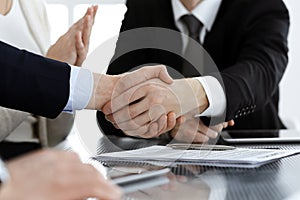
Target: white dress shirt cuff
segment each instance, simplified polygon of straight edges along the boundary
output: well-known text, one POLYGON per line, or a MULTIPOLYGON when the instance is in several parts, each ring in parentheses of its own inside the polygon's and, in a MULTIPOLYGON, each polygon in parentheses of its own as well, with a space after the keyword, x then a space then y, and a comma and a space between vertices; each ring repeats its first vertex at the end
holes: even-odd
POLYGON ((194 79, 196 79, 201 83, 206 93, 208 99, 209 105, 209 107, 203 112, 198 115, 194 116, 196 117, 200 117, 205 116, 210 117, 214 117, 222 115, 225 112, 226 108, 226 97, 223 89, 221 85, 218 80, 214 77, 210 76, 206 76, 202 77, 198 77, 194 79))
POLYGON ((8 180, 9 182, 10 176, 8 169, 7 169, 5 164, 1 159, 0 157, 0 183, 6 183, 8 180))
POLYGON ((85 108, 88 104, 92 95, 93 87, 93 74, 89 70, 85 69, 79 67, 71 66, 70 86, 70 90, 68 102, 64 110, 64 111, 71 112, 77 110, 81 110, 85 108))

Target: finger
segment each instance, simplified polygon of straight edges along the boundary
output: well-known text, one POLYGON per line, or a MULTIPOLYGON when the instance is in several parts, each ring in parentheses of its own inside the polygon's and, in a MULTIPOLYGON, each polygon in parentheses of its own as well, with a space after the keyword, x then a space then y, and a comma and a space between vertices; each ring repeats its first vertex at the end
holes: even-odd
POLYGON ((204 125, 202 121, 200 120, 199 124, 198 131, 203 134, 208 136, 210 138, 216 138, 218 136, 218 132, 217 132, 214 130, 204 125))
POLYGON ((211 126, 210 129, 218 133, 220 133, 223 129, 224 123, 219 124, 214 126, 211 126))
POLYGON ((209 137, 204 134, 201 133, 193 130, 187 129, 181 130, 183 129, 179 129, 178 132, 172 134, 172 137, 179 141, 181 141, 189 143, 204 143, 209 141, 209 137))
POLYGON ((112 114, 108 114, 110 115, 105 115, 106 120, 110 122, 115 124, 116 123, 114 119, 112 114))
POLYGON ((113 125, 116 129, 120 129, 117 124, 113 121, 113 119, 112 115, 108 115, 110 116, 105 116, 106 120, 111 123, 113 124, 113 125))
POLYGON ((169 114, 168 112, 167 121, 167 130, 164 131, 166 132, 172 130, 174 127, 175 129, 176 123, 176 114, 174 112, 170 112, 169 114))
POLYGON ((199 130, 199 132, 209 137, 210 138, 214 139, 217 138, 218 134, 218 132, 209 128, 206 129, 206 128, 199 130))
MULTIPOLYGON (((143 113, 133 119, 130 119, 122 122, 118 122, 119 118, 117 120, 114 116, 114 120, 116 120, 116 123, 120 129, 127 131, 127 130, 130 131, 135 130, 147 124, 149 124, 152 122, 154 122, 159 121, 160 117, 165 115, 164 111, 160 109, 150 109, 150 110, 143 113)), ((156 134, 158 133, 157 131, 156 134)), ((122 118, 121 120, 123 120, 122 118)))
POLYGON ((151 120, 149 115, 148 112, 146 112, 142 114, 134 119, 126 121, 127 122, 117 123, 116 123, 119 128, 124 131, 133 131, 138 129, 147 124, 150 124, 151 120))
POLYGON ((132 131, 123 131, 126 135, 131 136, 137 137, 138 136, 142 138, 148 138, 147 135, 149 128, 149 124, 148 124, 144 126, 143 126, 136 130, 132 131))
POLYGON ((127 106, 116 112, 108 116, 111 121, 117 123, 121 123, 129 121, 144 113, 149 110, 148 106, 147 105, 148 100, 146 99, 144 99, 134 104, 132 104, 129 106, 127 106))
POLYGON ((85 49, 82 39, 82 33, 80 30, 76 35, 76 45, 77 59, 75 65, 77 66, 81 66, 85 59, 86 59, 87 53, 85 50, 85 49))
POLYGON ((165 83, 169 84, 173 83, 173 80, 169 75, 164 65, 160 65, 156 66, 144 67, 140 69, 133 72, 129 73, 122 78, 121 78, 119 86, 115 89, 116 94, 120 94, 129 89, 135 86, 148 80, 154 79, 157 78, 161 79, 165 83))
POLYGON ((160 122, 156 122, 152 123, 149 127, 149 132, 147 133, 147 137, 150 138, 152 138, 157 137, 157 136, 159 132, 159 125, 158 123, 160 122))
POLYGON ((149 132, 157 135, 162 131, 167 128, 168 116, 166 115, 162 115, 157 121, 158 129, 157 127, 157 132, 155 133, 151 132, 151 125, 149 129, 150 130, 149 132))
POLYGON ((176 114, 173 112, 169 112, 171 113, 168 113, 167 117, 166 124, 160 126, 163 126, 157 135, 158 136, 159 136, 166 133, 170 131, 176 127, 176 114))
POLYGON ((228 127, 229 123, 228 122, 224 122, 223 124, 222 122, 222 128, 224 128, 224 129, 228 127))
POLYGON ((95 5, 91 8, 93 8, 93 16, 92 21, 94 25, 96 15, 98 11, 98 5, 95 5))
POLYGON ((179 116, 181 117, 177 118, 176 123, 181 124, 185 123, 186 122, 186 118, 183 116, 179 116))
POLYGON ((228 123, 229 126, 234 126, 235 125, 235 121, 234 120, 230 120, 228 123))
POLYGON ((81 29, 84 22, 84 20, 87 15, 91 15, 91 8, 88 8, 86 12, 82 18, 81 18, 76 22, 72 25, 71 29, 79 29, 80 28, 81 29))
POLYGON ((117 124, 113 123, 113 125, 116 129, 120 129, 120 128, 117 124))
POLYGON ((84 16, 83 15, 82 19, 89 15, 92 16, 93 16, 94 9, 92 5, 91 7, 88 7, 86 12, 84 16))
POLYGON ((79 19, 76 23, 74 23, 70 29, 73 29, 82 31, 84 23, 85 23, 85 17, 88 16, 92 16, 92 12, 93 12, 91 7, 89 7, 83 17, 79 19))
POLYGON ((82 35, 82 39, 85 47, 87 50, 89 47, 90 38, 93 24, 92 21, 92 17, 90 15, 86 15, 88 16, 85 16, 84 21, 84 25, 82 31, 83 31, 82 35))
POLYGON ((178 132, 181 125, 180 120, 181 117, 180 117, 176 119, 176 123, 175 126, 171 131, 170 135, 173 139, 175 137, 178 132))
MULTIPOLYGON (((138 116, 142 113, 146 112, 146 111, 150 109, 145 105, 148 105, 148 99, 145 98, 140 101, 130 105, 129 108, 129 113, 125 113, 128 115, 126 116, 122 116, 125 122, 126 121, 132 119, 133 119, 138 116)), ((143 94, 137 96, 133 99, 140 99, 143 94)))
MULTIPOLYGON (((158 126, 157 131, 158 132, 154 133, 158 136, 162 134, 163 133, 167 132, 168 124, 168 120, 169 120, 167 115, 163 115, 159 118, 158 122, 158 126)), ((149 131, 152 135, 152 133, 154 134, 152 131, 151 133, 151 125, 150 127, 150 131, 149 131)))
POLYGON ((189 133, 188 131, 188 135, 192 135, 189 137, 194 139, 193 140, 192 142, 195 143, 206 143, 208 142, 210 138, 206 135, 199 132, 195 134, 193 133, 189 133))
MULTIPOLYGON (((105 115, 108 115, 116 112, 125 107, 126 107, 133 102, 145 97, 147 93, 147 89, 143 87, 138 88, 134 87, 136 88, 132 88, 122 94, 117 96, 117 94, 115 97, 115 92, 113 92, 113 96, 114 96, 111 101, 110 101, 104 105, 102 110, 105 115)), ((116 87, 118 87, 119 83, 118 83, 116 87)))

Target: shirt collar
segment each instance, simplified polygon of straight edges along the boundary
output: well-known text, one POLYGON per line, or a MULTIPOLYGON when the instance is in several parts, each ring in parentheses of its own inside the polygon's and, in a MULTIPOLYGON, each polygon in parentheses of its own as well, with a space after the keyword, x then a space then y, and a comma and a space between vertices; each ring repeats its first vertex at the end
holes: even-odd
POLYGON ((212 27, 218 12, 222 0, 204 0, 198 5, 190 12, 183 5, 180 0, 172 0, 172 4, 175 22, 178 22, 182 16, 189 14, 193 14, 198 20, 202 22, 207 31, 210 31, 212 27))

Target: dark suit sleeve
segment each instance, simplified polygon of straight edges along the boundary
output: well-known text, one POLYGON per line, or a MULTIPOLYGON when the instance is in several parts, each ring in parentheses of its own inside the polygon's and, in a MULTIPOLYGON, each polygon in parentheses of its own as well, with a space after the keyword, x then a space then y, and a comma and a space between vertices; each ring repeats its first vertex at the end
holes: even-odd
POLYGON ((227 100, 227 109, 226 120, 238 118, 260 110, 272 100, 272 98, 278 90, 279 84, 287 65, 288 59, 287 37, 289 28, 289 15, 285 6, 281 0, 274 1, 261 1, 255 4, 249 3, 247 10, 248 13, 243 22, 243 31, 242 39, 240 43, 240 52, 236 64, 223 70, 221 73, 225 88, 227 100))
POLYGON ((69 90, 70 66, 64 63, 59 62, 36 55, 23 50, 18 49, 1 42, 0 43, 0 92, 1 96, 0 101, 1 106, 23 111, 50 118, 55 118, 62 112, 69 98, 69 90))

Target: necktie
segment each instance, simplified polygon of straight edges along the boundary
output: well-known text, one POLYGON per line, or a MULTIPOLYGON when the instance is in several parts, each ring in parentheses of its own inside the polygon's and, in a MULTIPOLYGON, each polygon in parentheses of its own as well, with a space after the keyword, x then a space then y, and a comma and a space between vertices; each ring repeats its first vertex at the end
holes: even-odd
MULTIPOLYGON (((183 62, 182 70, 182 74, 186 77, 200 76, 199 69, 202 58, 198 56, 202 53, 196 50, 199 49, 192 45, 190 38, 189 40, 186 49, 184 53, 184 58, 189 60, 191 58, 195 58, 199 59, 199 65, 195 66, 193 66, 186 61, 183 62)), ((200 43, 200 33, 203 27, 203 24, 193 15, 185 15, 181 17, 182 22, 186 25, 187 29, 188 29, 189 37, 200 43)))

